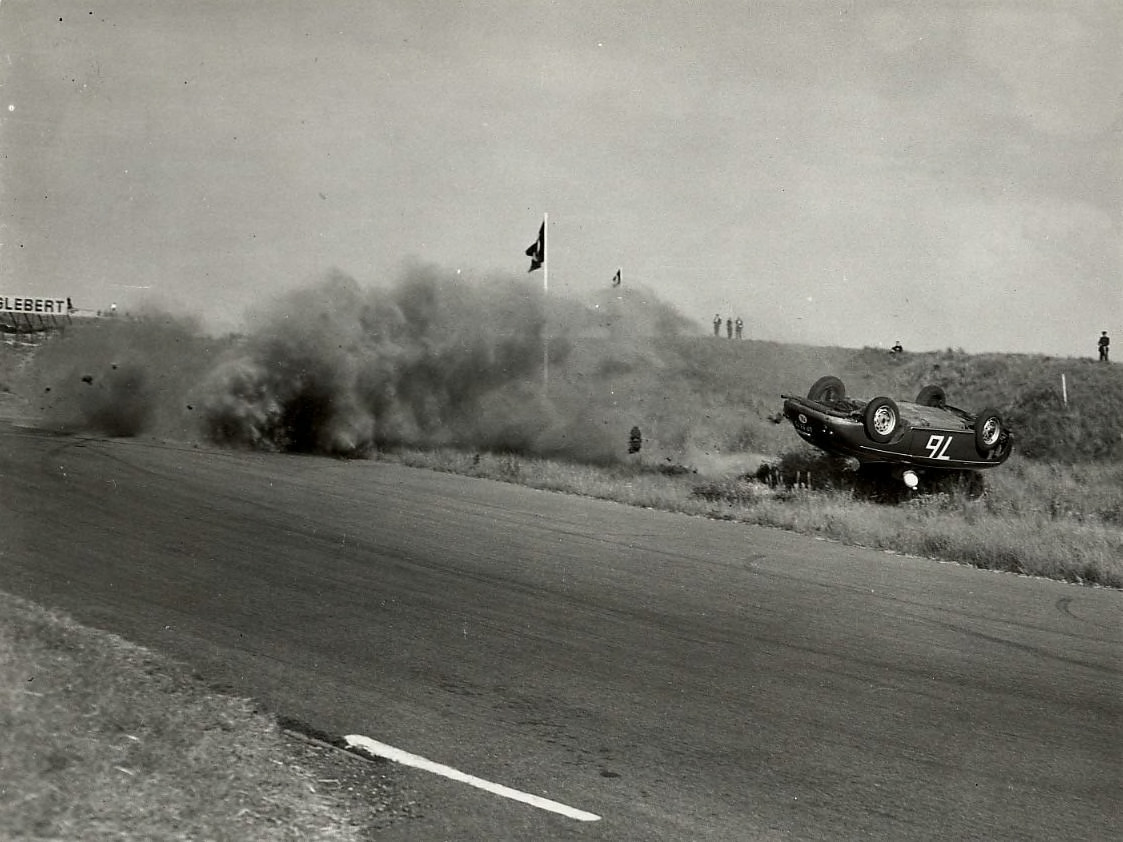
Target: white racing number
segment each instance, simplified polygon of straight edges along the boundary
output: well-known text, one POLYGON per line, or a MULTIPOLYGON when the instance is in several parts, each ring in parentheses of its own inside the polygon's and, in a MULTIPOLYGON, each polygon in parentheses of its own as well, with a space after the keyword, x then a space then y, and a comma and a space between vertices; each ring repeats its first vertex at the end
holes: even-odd
POLYGON ((950 458, 946 452, 952 440, 951 436, 938 435, 934 434, 929 437, 925 447, 929 452, 930 458, 938 460, 949 460, 950 458))

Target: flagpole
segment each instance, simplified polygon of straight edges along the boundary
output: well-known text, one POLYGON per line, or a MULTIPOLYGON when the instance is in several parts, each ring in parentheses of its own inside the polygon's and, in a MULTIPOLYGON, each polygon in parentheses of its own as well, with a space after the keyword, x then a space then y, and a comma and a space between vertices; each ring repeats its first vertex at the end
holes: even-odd
POLYGON ((548 213, 543 213, 543 286, 544 290, 543 309, 544 322, 543 327, 543 386, 544 394, 548 394, 549 372, 548 304, 548 277, 549 253, 547 241, 548 235, 548 213))

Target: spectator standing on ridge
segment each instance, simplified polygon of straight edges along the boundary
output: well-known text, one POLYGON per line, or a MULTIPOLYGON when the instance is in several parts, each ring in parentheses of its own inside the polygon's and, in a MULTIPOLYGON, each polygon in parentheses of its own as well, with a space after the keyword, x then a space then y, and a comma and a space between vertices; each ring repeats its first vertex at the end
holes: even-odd
POLYGON ((1107 331, 1103 331, 1098 341, 1098 346, 1099 360, 1103 362, 1109 362, 1109 350, 1110 340, 1107 331))
POLYGON ((715 315, 713 322, 713 328, 715 337, 719 336, 722 320, 719 313, 715 315))
POLYGON ((726 326, 727 338, 733 338, 733 323, 731 318, 726 318, 726 326))
POLYGON ((738 317, 735 323, 736 338, 741 339, 743 338, 743 323, 742 318, 738 317))

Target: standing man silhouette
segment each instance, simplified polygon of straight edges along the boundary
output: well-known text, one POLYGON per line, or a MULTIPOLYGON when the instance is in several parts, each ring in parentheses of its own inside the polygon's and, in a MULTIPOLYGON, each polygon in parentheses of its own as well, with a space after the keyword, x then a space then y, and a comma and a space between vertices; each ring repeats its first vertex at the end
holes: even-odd
POLYGON ((1109 350, 1110 340, 1107 331, 1103 331, 1098 341, 1098 345, 1099 361, 1105 362, 1109 362, 1109 350))
POLYGON ((719 313, 715 315, 713 322, 713 329, 715 337, 719 336, 722 320, 719 313))

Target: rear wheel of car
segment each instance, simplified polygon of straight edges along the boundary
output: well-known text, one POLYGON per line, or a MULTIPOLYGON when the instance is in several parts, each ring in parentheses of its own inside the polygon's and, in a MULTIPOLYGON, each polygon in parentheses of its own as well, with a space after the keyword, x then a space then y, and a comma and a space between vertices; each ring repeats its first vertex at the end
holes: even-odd
POLYGON ((976 450, 982 456, 987 456, 999 444, 1003 431, 1002 418, 996 410, 987 408, 977 415, 974 425, 976 450))
POLYGON ((946 405, 946 396, 944 390, 940 387, 936 385, 927 385, 920 390, 916 399, 916 403, 924 406, 942 408, 946 405))
POLYGON ((808 400, 827 403, 844 400, 846 396, 845 385, 837 376, 823 376, 814 383, 807 394, 808 400))
POLYGON ((868 437, 876 443, 887 443, 897 431, 900 424, 900 415, 898 407, 894 401, 887 397, 876 397, 866 405, 863 415, 864 426, 868 437))

